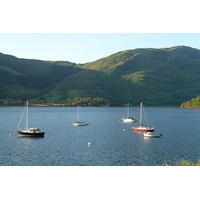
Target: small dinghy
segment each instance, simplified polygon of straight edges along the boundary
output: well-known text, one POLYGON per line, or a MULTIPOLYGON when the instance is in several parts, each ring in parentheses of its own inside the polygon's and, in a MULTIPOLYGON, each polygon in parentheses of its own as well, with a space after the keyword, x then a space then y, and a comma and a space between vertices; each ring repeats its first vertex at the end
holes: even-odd
POLYGON ((159 135, 152 134, 152 132, 146 132, 145 134, 144 132, 144 137, 149 138, 161 138, 162 136, 162 134, 157 134, 159 135))

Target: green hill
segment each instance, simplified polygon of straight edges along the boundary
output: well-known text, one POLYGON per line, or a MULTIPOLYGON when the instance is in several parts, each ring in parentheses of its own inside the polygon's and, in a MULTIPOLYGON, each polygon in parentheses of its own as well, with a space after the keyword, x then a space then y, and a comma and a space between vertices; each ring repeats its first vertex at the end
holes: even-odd
POLYGON ((94 62, 86 63, 82 65, 68 62, 53 62, 24 59, 19 59, 15 57, 2 54, 0 54, 0 98, 3 99, 9 98, 22 99, 30 98, 37 103, 44 102, 52 102, 60 103, 69 98, 83 97, 102 98, 110 101, 110 105, 121 105, 128 101, 136 105, 141 101, 148 105, 179 105, 183 102, 188 100, 200 94, 200 83, 198 75, 200 72, 200 50, 184 46, 158 49, 138 49, 122 51, 98 60, 94 62))
POLYGON ((181 107, 192 108, 190 107, 195 108, 200 108, 200 95, 199 95, 195 98, 193 98, 189 101, 187 101, 181 104, 181 107))
MULTIPOLYGON (((141 101, 149 105, 180 105, 183 101, 191 98, 195 95, 199 95, 199 90, 200 82, 198 76, 200 69, 200 51, 189 47, 179 46, 181 47, 176 47, 161 49, 139 49, 123 51, 84 65, 76 65, 75 68, 83 69, 77 73, 67 77, 62 80, 62 86, 65 85, 66 93, 66 97, 72 98, 76 96, 84 97, 85 96, 100 97, 108 99, 115 105, 124 103, 128 101, 137 104, 141 101)), ((59 84, 54 90, 62 90, 59 84)))
POLYGON ((62 79, 70 74, 77 72, 78 70, 73 67, 76 63, 64 62, 55 62, 35 60, 25 59, 20 59, 13 56, 7 55, 0 53, 0 99, 12 98, 17 99, 29 99, 37 97, 50 90, 54 87, 54 85, 62 80, 62 79))

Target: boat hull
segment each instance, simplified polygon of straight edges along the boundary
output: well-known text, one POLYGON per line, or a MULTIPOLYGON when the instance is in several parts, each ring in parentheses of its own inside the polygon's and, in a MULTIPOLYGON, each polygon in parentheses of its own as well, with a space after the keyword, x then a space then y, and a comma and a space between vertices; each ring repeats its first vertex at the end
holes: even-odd
POLYGON ((156 135, 154 135, 150 132, 146 132, 148 133, 144 133, 144 137, 147 138, 161 138, 162 136, 162 134, 156 135))
POLYGON ((151 136, 145 136, 143 137, 150 138, 161 138, 161 136, 159 135, 153 135, 151 136))
POLYGON ((76 126, 86 126, 90 124, 85 123, 75 123, 71 125, 76 126))
POLYGON ((132 127, 133 130, 139 132, 153 132, 154 130, 154 128, 144 127, 132 127))
POLYGON ((127 118, 126 119, 122 119, 122 122, 125 123, 137 122, 137 119, 127 118))
POLYGON ((24 130, 17 130, 18 134, 18 137, 44 137, 45 132, 40 131, 36 132, 32 132, 24 130))

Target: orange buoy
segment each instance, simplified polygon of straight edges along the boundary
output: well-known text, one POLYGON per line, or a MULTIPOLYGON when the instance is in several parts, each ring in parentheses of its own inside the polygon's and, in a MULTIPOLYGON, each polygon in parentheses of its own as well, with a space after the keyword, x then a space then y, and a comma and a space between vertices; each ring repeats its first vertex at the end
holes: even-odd
POLYGON ((8 135, 11 137, 14 135, 10 134, 8 135))

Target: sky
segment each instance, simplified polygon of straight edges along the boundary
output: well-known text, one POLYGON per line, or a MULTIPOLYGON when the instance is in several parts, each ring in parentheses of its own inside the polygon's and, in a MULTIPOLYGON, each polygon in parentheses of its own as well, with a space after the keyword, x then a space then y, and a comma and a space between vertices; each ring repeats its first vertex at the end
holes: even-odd
POLYGON ((91 62, 110 55, 117 52, 129 49, 142 48, 165 48, 182 45, 189 46, 200 50, 200 33, 0 33, 0 51, 1 53, 13 55, 19 58, 37 59, 41 60, 60 61, 67 61, 77 63, 82 63, 91 62))
POLYGON ((139 48, 162 48, 183 45, 195 48, 200 49, 200 30, 199 21, 200 17, 199 6, 199 2, 196 0, 185 1, 173 0, 150 0, 142 0, 138 1, 132 0, 100 0, 57 0, 56 2, 52 0, 29 0, 28 3, 24 0, 9 0, 1 2, 0 23, 0 53, 13 55, 19 58, 35 59, 57 61, 62 60, 77 63, 82 63, 91 62, 123 50, 139 48))

